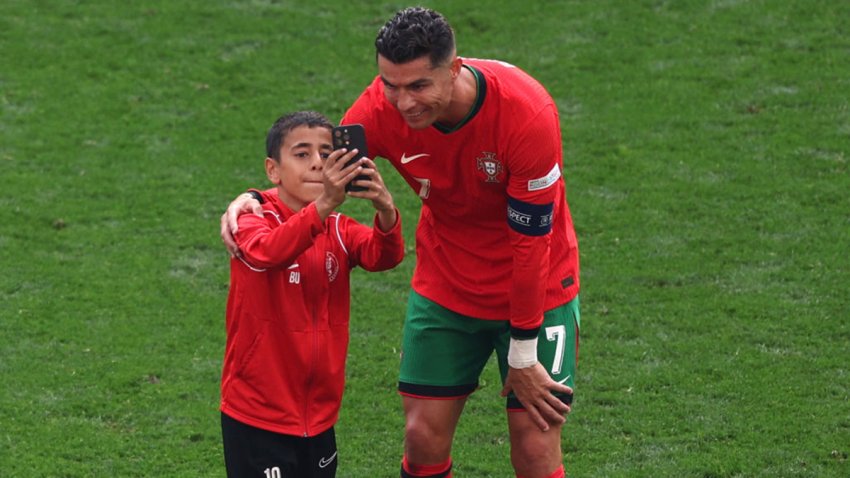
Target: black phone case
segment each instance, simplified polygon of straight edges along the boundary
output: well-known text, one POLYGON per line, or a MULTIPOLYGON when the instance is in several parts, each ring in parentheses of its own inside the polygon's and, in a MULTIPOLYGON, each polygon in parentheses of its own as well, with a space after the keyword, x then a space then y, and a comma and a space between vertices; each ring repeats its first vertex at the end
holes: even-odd
MULTIPOLYGON (((361 156, 368 157, 365 130, 361 124, 351 124, 349 125, 343 125, 333 128, 332 134, 333 148, 338 149, 345 148, 350 151, 356 148, 361 156)), ((359 186, 353 186, 350 181, 345 187, 346 191, 363 191, 367 189, 359 186)), ((369 179, 369 177, 361 175, 354 178, 355 180, 364 179, 369 179)), ((346 167, 359 159, 358 157, 347 162, 346 167)))

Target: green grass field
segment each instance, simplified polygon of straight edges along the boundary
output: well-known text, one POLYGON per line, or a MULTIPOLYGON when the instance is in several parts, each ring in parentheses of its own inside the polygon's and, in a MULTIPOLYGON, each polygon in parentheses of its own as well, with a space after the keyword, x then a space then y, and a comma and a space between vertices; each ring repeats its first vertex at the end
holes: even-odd
MULTIPOLYGON (((850 104, 850 2, 834 0, 627 0, 503 2, 425 1, 448 17, 457 31, 461 55, 509 60, 534 75, 550 90, 561 111, 569 197, 582 251, 582 346, 575 407, 563 436, 568 473, 577 477, 850 477, 850 104)), ((373 42, 378 27, 404 3, 368 2, 3 0, 0 4, 0 477, 224 476, 217 408, 229 259, 218 237, 218 219, 229 200, 247 187, 267 184, 262 168, 265 131, 282 112, 314 108, 336 119, 375 74, 373 42)), ((338 432, 342 477, 396 477, 402 450, 403 418, 395 384, 419 200, 381 163, 402 212, 409 254, 402 267, 385 274, 355 273, 349 380, 338 432)), ((456 477, 512 477, 497 370, 489 366, 461 421, 454 448, 456 477)), ((341 210, 368 222, 370 209, 348 202, 341 210)))

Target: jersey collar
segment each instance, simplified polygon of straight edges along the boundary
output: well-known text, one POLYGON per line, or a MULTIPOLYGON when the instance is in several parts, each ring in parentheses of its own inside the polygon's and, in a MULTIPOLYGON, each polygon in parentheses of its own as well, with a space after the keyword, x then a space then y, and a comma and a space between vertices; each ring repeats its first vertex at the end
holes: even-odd
POLYGON ((474 76, 476 81, 476 98, 473 104, 473 106, 465 117, 455 125, 450 127, 435 122, 432 126, 442 133, 447 134, 456 131, 472 120, 481 108, 486 96, 486 81, 482 73, 470 65, 464 64, 463 67, 468 69, 474 76))

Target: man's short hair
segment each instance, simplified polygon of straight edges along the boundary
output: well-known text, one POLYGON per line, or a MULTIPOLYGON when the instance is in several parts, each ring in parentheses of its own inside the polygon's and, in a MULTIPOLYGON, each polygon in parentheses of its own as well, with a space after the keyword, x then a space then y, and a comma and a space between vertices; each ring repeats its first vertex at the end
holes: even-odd
POLYGON ((452 58, 455 50, 455 39, 453 30, 446 19, 439 13, 433 10, 421 7, 410 7, 396 13, 380 30, 375 41, 376 54, 384 57, 395 64, 403 64, 417 59, 428 54, 432 67, 440 65, 452 58))
POLYGON ((284 141, 287 134, 294 129, 301 126, 306 126, 311 128, 318 127, 322 127, 332 131, 333 125, 324 115, 314 111, 299 111, 287 114, 278 118, 267 134, 266 144, 267 156, 277 161, 280 161, 280 148, 284 141))

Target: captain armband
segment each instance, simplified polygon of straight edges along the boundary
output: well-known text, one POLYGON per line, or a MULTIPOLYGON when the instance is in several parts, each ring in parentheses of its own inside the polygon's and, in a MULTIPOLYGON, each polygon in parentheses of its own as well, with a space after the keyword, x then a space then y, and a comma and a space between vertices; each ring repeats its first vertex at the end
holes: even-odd
POLYGON ((554 203, 542 204, 544 205, 534 204, 519 200, 512 197, 508 197, 508 205, 507 209, 509 226, 518 233, 530 236, 540 236, 548 234, 551 230, 554 206, 554 203))
POLYGON ((532 367, 538 363, 537 356, 537 350, 538 338, 522 340, 511 337, 507 358, 509 367, 517 369, 532 367))

